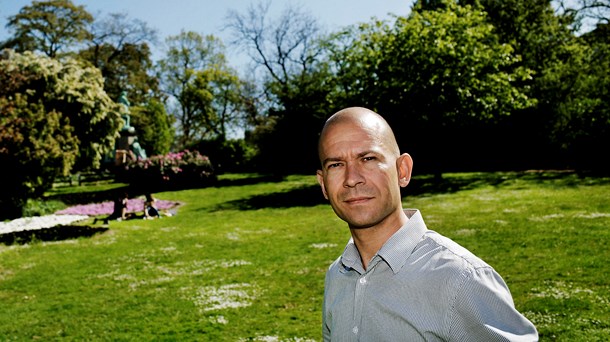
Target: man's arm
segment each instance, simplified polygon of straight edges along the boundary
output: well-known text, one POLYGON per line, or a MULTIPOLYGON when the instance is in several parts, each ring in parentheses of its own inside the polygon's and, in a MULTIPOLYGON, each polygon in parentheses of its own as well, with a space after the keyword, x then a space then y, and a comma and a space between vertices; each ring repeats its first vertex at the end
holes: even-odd
POLYGON ((499 274, 491 267, 484 267, 471 270, 469 274, 465 274, 465 279, 459 290, 450 316, 451 318, 449 331, 452 340, 485 341, 538 341, 538 333, 534 325, 515 309, 512 297, 506 284, 499 274))

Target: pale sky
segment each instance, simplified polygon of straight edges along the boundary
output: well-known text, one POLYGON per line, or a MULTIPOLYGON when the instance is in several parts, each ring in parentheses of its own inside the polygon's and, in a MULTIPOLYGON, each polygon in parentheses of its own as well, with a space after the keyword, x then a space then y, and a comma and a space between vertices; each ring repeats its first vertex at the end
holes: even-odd
MULTIPOLYGON (((77 5, 83 5, 85 9, 97 18, 110 13, 127 13, 130 19, 138 19, 146 22, 148 26, 157 30, 160 43, 168 36, 179 34, 181 30, 197 32, 204 35, 212 34, 218 37, 228 46, 230 38, 230 32, 221 30, 228 10, 233 9, 243 13, 248 6, 259 1, 243 0, 176 0, 172 1, 164 0, 72 0, 77 5)), ((302 9, 315 17, 326 31, 334 31, 342 27, 360 22, 369 22, 373 16, 379 19, 390 19, 390 14, 405 15, 409 13, 413 0, 272 0, 269 14, 275 19, 287 4, 300 5, 302 9)), ((31 0, 0 0, 0 40, 6 39, 9 34, 5 26, 8 17, 16 14, 22 7, 31 4, 31 0)), ((227 53, 229 62, 233 67, 237 68, 247 60, 245 55, 228 48, 227 53)))

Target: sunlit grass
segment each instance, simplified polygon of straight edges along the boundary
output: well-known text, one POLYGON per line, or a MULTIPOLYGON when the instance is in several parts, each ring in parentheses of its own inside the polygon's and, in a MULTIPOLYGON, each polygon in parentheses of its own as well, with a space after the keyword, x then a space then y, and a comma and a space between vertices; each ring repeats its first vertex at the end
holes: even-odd
MULTIPOLYGON (((109 231, 92 237, 52 242, 36 242, 25 245, 0 246, 0 334, 3 340, 75 340, 320 341, 324 273, 329 265, 341 252, 350 235, 345 224, 336 217, 319 192, 314 176, 291 176, 282 180, 254 175, 226 175, 221 178, 222 186, 154 194, 155 198, 183 202, 176 216, 152 220, 132 220, 110 223, 109 231)), ((497 269, 511 288, 517 307, 537 325, 543 341, 601 341, 610 339, 610 284, 609 275, 610 180, 606 178, 584 178, 574 174, 493 173, 445 175, 443 184, 435 183, 428 177, 415 178, 405 192, 404 204, 421 210, 429 228, 451 237, 480 256, 497 269)))

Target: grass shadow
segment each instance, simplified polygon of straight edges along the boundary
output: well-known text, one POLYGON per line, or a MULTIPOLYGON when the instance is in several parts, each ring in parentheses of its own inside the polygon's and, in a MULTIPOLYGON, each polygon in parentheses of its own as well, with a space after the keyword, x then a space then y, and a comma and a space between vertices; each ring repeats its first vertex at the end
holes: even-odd
POLYGON ((318 205, 328 203, 323 196, 319 186, 317 185, 303 186, 289 190, 252 196, 237 200, 230 201, 220 204, 210 211, 229 210, 253 210, 265 208, 279 208, 302 207, 309 207, 318 205))
POLYGON ((26 244, 39 241, 61 241, 71 239, 75 239, 83 237, 91 237, 97 234, 106 232, 110 228, 104 227, 96 227, 76 225, 59 225, 49 228, 15 232, 0 235, 0 243, 7 245, 18 244, 26 244))
POLYGON ((267 182, 282 182, 286 177, 273 175, 256 175, 247 177, 235 178, 228 178, 216 180, 212 182, 199 185, 190 185, 184 184, 181 186, 176 186, 164 188, 160 187, 154 187, 145 188, 141 186, 127 184, 109 189, 81 192, 57 193, 48 195, 43 198, 46 200, 55 200, 60 201, 68 206, 102 202, 109 201, 113 201, 123 193, 127 193, 129 198, 135 198, 143 195, 148 192, 154 193, 166 191, 176 191, 190 189, 196 189, 210 187, 221 187, 250 185, 267 182))
MULTIPOLYGON (((569 171, 512 171, 510 172, 490 172, 459 174, 448 174, 440 178, 430 175, 425 175, 414 177, 406 188, 401 189, 403 197, 408 196, 422 196, 451 193, 488 186, 499 187, 511 186, 520 181, 537 184, 541 186, 564 187, 569 187, 587 185, 597 185, 610 183, 610 177, 596 177, 569 171)), ((308 207, 329 203, 324 197, 318 185, 311 185, 283 191, 252 196, 223 203, 210 210, 212 211, 227 210, 254 210, 264 208, 308 207)), ((244 181, 248 184, 254 184, 260 181, 269 181, 269 177, 238 179, 236 182, 244 181)), ((223 184, 227 185, 237 185, 230 181, 223 184)))
MULTIPOLYGON (((255 210, 265 208, 309 207, 329 203, 324 197, 319 185, 315 184, 277 192, 251 196, 246 198, 231 201, 220 204, 210 211, 229 210, 255 210)), ((412 196, 429 195, 441 193, 449 193, 487 184, 499 184, 504 181, 499 177, 490 176, 482 173, 480 176, 465 177, 461 178, 447 177, 442 178, 440 181, 432 176, 424 176, 413 179, 408 187, 402 189, 404 196, 412 196)))
POLYGON ((275 175, 248 175, 247 177, 233 178, 222 178, 218 179, 215 183, 210 186, 215 187, 220 187, 237 186, 252 185, 262 183, 276 183, 285 180, 285 176, 275 175))
POLYGON ((610 184, 610 177, 603 177, 586 173, 577 172, 570 170, 529 170, 527 171, 489 172, 456 174, 449 174, 439 178, 432 175, 425 175, 414 177, 406 188, 401 189, 403 196, 408 195, 412 196, 429 195, 445 193, 454 193, 459 191, 475 189, 483 187, 490 186, 499 188, 511 186, 516 186, 520 182, 525 182, 539 186, 562 187, 588 186, 597 185, 610 184))

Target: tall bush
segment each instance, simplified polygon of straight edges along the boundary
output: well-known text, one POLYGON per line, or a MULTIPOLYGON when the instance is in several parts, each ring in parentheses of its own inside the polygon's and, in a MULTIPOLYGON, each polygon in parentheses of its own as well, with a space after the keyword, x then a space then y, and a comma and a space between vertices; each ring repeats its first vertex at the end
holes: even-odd
POLYGON ((40 195, 51 186, 55 177, 68 174, 75 169, 98 168, 103 155, 110 151, 118 134, 118 129, 122 124, 118 105, 110 99, 103 89, 103 79, 98 69, 89 67, 73 59, 57 60, 27 52, 21 54, 5 49, 0 55, 0 164, 4 171, 3 187, 0 193, 0 218, 10 218, 19 217, 27 199, 40 195))

